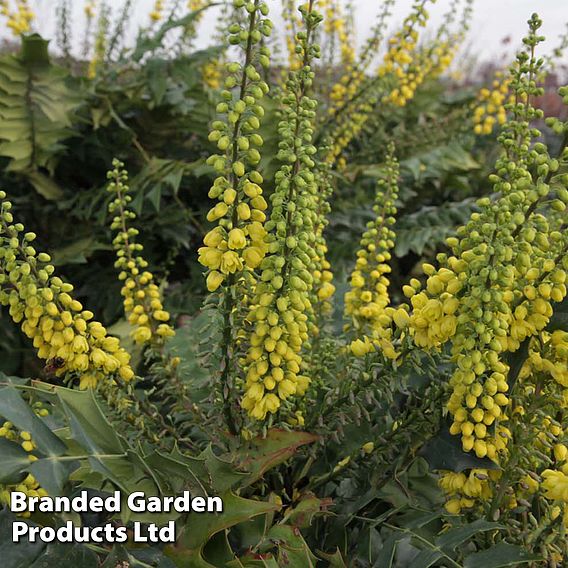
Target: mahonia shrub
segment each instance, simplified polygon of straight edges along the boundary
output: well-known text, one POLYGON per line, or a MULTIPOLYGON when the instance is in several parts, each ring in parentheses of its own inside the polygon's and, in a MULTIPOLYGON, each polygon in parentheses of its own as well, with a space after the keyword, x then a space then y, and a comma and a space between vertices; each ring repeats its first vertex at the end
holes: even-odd
MULTIPOLYGON (((76 546, 87 565, 272 566, 563 566, 568 562, 568 366, 567 289, 568 123, 537 107, 552 62, 539 56, 541 19, 533 14, 522 48, 507 72, 442 117, 437 135, 451 145, 468 138, 472 147, 498 133, 481 194, 470 192, 464 221, 445 229, 443 242, 430 257, 417 251, 411 269, 401 275, 399 254, 408 202, 415 197, 405 170, 430 171, 404 154, 422 132, 410 129, 411 117, 433 85, 442 86, 469 28, 471 1, 452 1, 434 34, 427 27, 434 1, 417 0, 382 50, 393 0, 384 3, 361 51, 354 47, 353 4, 329 0, 283 1, 284 29, 278 38, 264 0, 234 0, 219 12, 222 45, 191 67, 211 101, 209 128, 197 166, 151 156, 127 122, 117 119, 141 161, 115 158, 108 166, 103 199, 122 313, 121 322, 106 326, 88 309, 57 263, 35 243, 42 240, 19 219, 18 206, 0 191, 0 305, 33 347, 45 367, 35 377, 0 376, 0 503, 8 505, 12 490, 38 497, 74 494, 77 489, 169 496, 188 490, 194 496, 221 495, 225 508, 218 516, 162 514, 158 522, 176 521, 176 546, 76 546), (156 184, 198 169, 209 179, 196 256, 207 293, 198 312, 189 316, 176 307, 172 268, 151 258, 152 226, 145 224, 140 168, 156 184), (359 184, 359 151, 380 162, 366 169, 364 218, 349 219, 361 234, 347 242, 351 255, 346 274, 333 264, 334 207, 344 184, 359 184), (274 48, 281 38, 286 49, 280 63, 274 48)), ((178 28, 180 61, 189 57, 206 3, 192 0, 178 21, 165 2, 155 1, 133 52, 114 57, 132 6, 128 1, 116 23, 108 4, 84 4, 87 30, 81 67, 86 83, 113 102, 108 82, 147 70, 143 59, 155 50, 167 51, 166 32, 178 28)), ((51 562, 59 548, 2 545, 10 566, 51 562)), ((15 34, 32 28, 34 15, 25 1, 0 6, 15 34)), ((19 174, 52 191, 32 154, 29 168, 19 174)), ((21 513, 38 525, 58 525, 63 516, 21 513)), ((0 530, 4 531, 14 517, 6 506, 0 513, 0 530)), ((111 522, 130 527, 131 515, 119 513, 111 522)), ((188 92, 165 85, 169 98, 186 97, 188 92)), ((58 12, 65 21, 70 7, 63 1, 58 12)), ((62 24, 60 45, 71 49, 62 24)), ((440 177, 442 155, 431 158, 440 177)), ((173 199, 177 207, 185 206, 176 188, 173 199)), ((558 96, 568 106, 568 86, 558 96)), ((152 513, 135 518, 154 523, 152 513)))

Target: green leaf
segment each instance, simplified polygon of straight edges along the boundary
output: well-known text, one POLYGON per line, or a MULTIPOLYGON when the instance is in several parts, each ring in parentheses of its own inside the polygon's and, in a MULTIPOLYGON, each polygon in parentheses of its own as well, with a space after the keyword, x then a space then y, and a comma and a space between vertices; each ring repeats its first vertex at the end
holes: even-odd
POLYGON ((64 193, 60 186, 53 180, 47 176, 36 170, 25 173, 28 179, 38 193, 48 200, 56 200, 63 197, 64 193))
POLYGON ((473 199, 468 198, 458 202, 447 202, 434 206, 429 205, 422 207, 416 211, 398 218, 394 229, 396 233, 395 255, 400 258, 405 256, 411 251, 421 255, 427 247, 433 247, 444 242, 447 237, 453 235, 457 227, 463 225, 469 218, 472 212, 478 209, 473 199))
POLYGON ((51 568, 55 567, 60 568, 97 568, 99 565, 96 554, 85 546, 76 544, 66 544, 58 543, 48 545, 47 549, 36 560, 29 568, 51 568))
POLYGON ((164 59, 158 58, 153 58, 146 62, 147 84, 156 105, 160 105, 162 102, 168 86, 168 70, 169 62, 164 59))
POLYGON ((318 552, 318 556, 325 560, 329 563, 329 568, 348 568, 342 555, 339 549, 337 549, 333 554, 329 554, 321 552, 318 552))
POLYGON ((160 185, 156 185, 146 196, 146 197, 154 207, 155 211, 159 213, 160 209, 161 198, 162 192, 162 188, 160 185))
POLYGON ((197 10, 192 11, 182 18, 175 20, 169 19, 163 23, 153 36, 149 36, 145 33, 141 33, 138 38, 136 45, 130 57, 134 61, 140 61, 146 53, 154 50, 162 46, 165 35, 171 30, 180 27, 185 28, 189 26, 199 17, 202 12, 208 8, 217 5, 212 3, 197 10))
POLYGON ((226 492, 237 485, 242 486, 242 481, 248 477, 247 473, 237 471, 234 463, 223 459, 215 455, 211 447, 209 445, 198 457, 204 461, 206 468, 209 473, 211 487, 217 494, 226 492))
POLYGON ((483 519, 479 519, 471 523, 461 527, 451 529, 440 536, 436 539, 436 543, 439 547, 454 550, 458 545, 462 544, 478 533, 496 530, 504 529, 504 526, 494 522, 490 522, 483 519))
MULTIPOLYGON (((0 555, 2 568, 29 568, 35 560, 42 552, 46 545, 41 542, 28 542, 25 538, 19 543, 12 543, 12 527, 14 521, 23 519, 17 519, 6 507, 0 511, 0 555)), ((34 526, 30 521, 22 521, 34 526)))
POLYGON ((479 458, 474 454, 463 451, 459 436, 452 436, 447 428, 443 428, 438 435, 429 440, 419 452, 421 456, 425 458, 429 465, 431 470, 447 470, 458 472, 468 469, 474 468, 498 470, 499 466, 494 462, 488 458, 479 458))
POLYGON ((228 562, 224 565, 227 568, 281 568, 272 554, 253 554, 249 552, 250 553, 235 560, 228 562))
POLYGON ((40 418, 38 418, 14 387, 9 386, 0 388, 0 415, 17 426, 21 430, 26 431, 30 433, 35 443, 42 453, 58 456, 64 454, 66 449, 65 445, 47 426, 40 418))
POLYGON ((81 391, 58 387, 56 392, 62 404, 71 426, 75 439, 85 448, 93 452, 94 457, 98 454, 123 454, 125 448, 115 429, 105 416, 91 389, 81 391))
POLYGON ((60 495, 64 486, 72 472, 79 465, 79 461, 68 461, 65 456, 61 457, 57 456, 47 456, 49 457, 39 459, 29 465, 29 470, 40 483, 40 485, 52 496, 60 495))
POLYGON ((64 142, 73 134, 73 127, 78 109, 84 100, 81 89, 73 89, 67 84, 73 80, 66 70, 51 63, 47 54, 47 42, 36 34, 23 38, 21 57, 9 55, 0 56, 0 155, 10 158, 6 170, 23 174, 40 194, 47 199, 58 199, 62 194, 62 190, 50 177, 59 159, 65 150, 64 142))
POLYGON ((302 535, 299 529, 286 525, 276 525, 268 532, 268 538, 278 542, 278 559, 277 561, 279 566, 288 566, 296 568, 315 568, 318 560, 309 548, 302 535))
POLYGON ((500 568, 514 566, 514 567, 532 562, 537 562, 542 561, 542 557, 527 552, 519 546, 505 543, 500 543, 489 549, 474 553, 466 557, 464 563, 464 568, 500 568))
POLYGON ((0 416, 14 423, 20 430, 29 432, 40 453, 44 455, 32 463, 28 461, 28 471, 34 475, 42 486, 52 495, 59 495, 72 470, 77 466, 76 462, 68 460, 65 456, 67 448, 64 444, 31 409, 21 396, 17 389, 11 386, 0 389, 0 416))
POLYGON ((302 528, 310 527, 315 516, 326 514, 327 510, 333 503, 332 498, 319 498, 314 495, 308 495, 310 494, 304 496, 295 507, 288 509, 284 518, 285 518, 286 523, 302 528))
MULTIPOLYGON (((73 438, 82 449, 77 459, 87 459, 90 465, 90 470, 82 468, 75 472, 73 478, 87 486, 88 480, 92 478, 92 471, 102 475, 104 479, 113 482, 125 495, 136 490, 143 491, 149 496, 159 495, 162 482, 139 453, 128 447, 126 440, 118 435, 102 411, 91 390, 79 391, 58 387, 56 392, 69 422, 73 438)), ((122 518, 124 522, 130 519, 145 521, 165 522, 178 516, 177 514, 131 514, 127 507, 122 507, 122 518)))
POLYGON ((221 531, 215 535, 208 541, 203 550, 203 558, 214 566, 225 566, 235 558, 235 554, 232 550, 228 540, 228 536, 226 531, 221 531))
POLYGON ((413 558, 412 563, 412 568, 429 568, 435 565, 434 563, 438 561, 439 559, 444 557, 444 554, 439 551, 435 550, 431 550, 421 550, 418 555, 413 558))
POLYGON ((227 492, 221 496, 223 503, 223 513, 196 514, 190 515, 184 528, 178 539, 178 543, 188 549, 201 549, 212 536, 223 530, 262 514, 280 509, 278 505, 261 501, 256 501, 239 497, 231 492, 227 492))
POLYGON ((22 35, 21 60, 25 63, 31 65, 43 65, 49 63, 49 59, 48 48, 49 40, 44 40, 37 32, 29 35, 22 35))
POLYGON ((91 255, 95 252, 101 250, 110 250, 111 247, 101 242, 97 241, 91 236, 75 241, 63 247, 58 248, 52 251, 52 263, 56 266, 71 264, 79 264, 86 263, 91 255))
POLYGON ((209 494, 206 488, 208 474, 205 468, 204 462, 195 458, 189 458, 178 453, 169 455, 162 453, 156 451, 146 457, 146 463, 159 475, 168 480, 169 485, 176 491, 180 491, 185 489, 189 489, 193 496, 200 496, 205 497, 209 494))
POLYGON ((293 456, 298 448, 304 445, 316 442, 320 438, 316 435, 310 433, 273 428, 268 431, 265 437, 260 436, 252 440, 249 447, 240 451, 236 457, 236 464, 242 469, 249 472, 249 477, 246 484, 250 485, 262 477, 270 469, 286 461, 293 456))
POLYGON ((29 469, 30 464, 29 455, 21 446, 21 445, 0 437, 0 484, 18 484, 26 477, 26 473, 29 469))
POLYGON ((506 353, 504 358, 506 363, 509 367, 509 371, 507 377, 507 381, 510 389, 512 389, 516 382, 520 372, 528 356, 529 352, 530 341, 530 337, 523 341, 517 351, 510 353, 506 353))

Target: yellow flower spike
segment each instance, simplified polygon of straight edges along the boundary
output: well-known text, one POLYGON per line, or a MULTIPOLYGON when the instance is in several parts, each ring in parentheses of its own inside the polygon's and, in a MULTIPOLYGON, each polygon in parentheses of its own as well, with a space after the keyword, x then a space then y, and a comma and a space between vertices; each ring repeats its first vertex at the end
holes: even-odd
POLYGON ((149 15, 151 22, 154 23, 159 22, 163 18, 164 4, 164 0, 155 0, 151 11, 149 15))
POLYGON ((266 208, 261 189, 262 177, 253 167, 261 158, 256 146, 262 145, 262 139, 258 133, 262 111, 260 101, 268 91, 268 87, 252 63, 257 56, 263 60, 268 58, 268 48, 259 45, 260 38, 270 33, 270 22, 262 17, 268 12, 264 2, 256 1, 253 12, 247 12, 247 18, 254 18, 255 32, 249 36, 239 24, 232 24, 229 28, 231 44, 240 44, 249 58, 242 64, 234 62, 227 64, 226 90, 222 92, 222 100, 217 106, 217 110, 222 119, 213 122, 209 138, 223 154, 210 156, 208 161, 219 173, 209 192, 210 198, 218 200, 207 215, 208 221, 218 223, 216 227, 206 235, 204 242, 207 248, 200 249, 199 263, 219 274, 207 275, 207 286, 210 291, 222 290, 229 281, 224 277, 231 276, 231 284, 239 280, 243 273, 255 269, 261 262, 267 252, 262 225, 266 215, 261 211, 266 208), (237 100, 231 100, 226 96, 235 85, 240 85, 237 100))
POLYGON ((47 361, 47 367, 57 376, 80 380, 80 388, 86 385, 81 379, 82 375, 92 373, 99 380, 111 380, 115 376, 121 376, 123 380, 131 380, 133 373, 129 365, 129 356, 117 343, 112 343, 112 349, 108 350, 103 343, 109 340, 103 327, 97 322, 85 323, 93 317, 92 313, 82 310, 82 305, 70 295, 74 287, 54 275, 54 268, 50 264, 50 256, 44 253, 37 253, 30 243, 35 239, 34 233, 23 233, 23 225, 13 222, 11 207, 4 192, 0 192, 2 203, 0 215, 0 251, 4 251, 0 256, 0 278, 8 278, 12 289, 0 291, 0 304, 10 306, 9 312, 13 319, 21 325, 22 330, 38 350, 38 356, 47 361))
POLYGON ((346 164, 342 154, 349 144, 365 126, 379 101, 385 103, 403 107, 413 98, 417 90, 427 77, 436 77, 443 73, 451 63, 459 45, 464 39, 471 8, 467 2, 458 33, 449 33, 450 25, 456 15, 457 3, 453 3, 445 17, 444 22, 430 47, 418 47, 419 34, 417 28, 424 27, 428 19, 426 7, 430 0, 416 0, 402 27, 389 42, 389 49, 378 70, 377 77, 372 80, 367 79, 364 71, 372 59, 384 31, 384 22, 392 3, 385 2, 382 14, 368 44, 363 51, 361 63, 350 67, 337 85, 332 88, 331 97, 333 103, 329 109, 330 119, 334 125, 331 136, 333 143, 326 159, 340 169, 346 164))
MULTIPOLYGON (((36 479, 32 474, 28 473, 24 479, 18 485, 0 485, 0 504, 10 505, 10 495, 12 491, 19 491, 24 493, 29 497, 36 497, 47 496, 47 492, 41 487, 36 479)), ((20 443, 24 451, 29 452, 28 459, 30 464, 39 459, 32 452, 37 448, 29 432, 23 431, 17 432, 11 422, 5 422, 0 430, 0 436, 15 441, 18 436, 24 441, 20 443)), ((33 404, 33 409, 36 416, 44 417, 50 414, 40 401, 33 404)), ((23 512, 16 515, 25 518, 30 516, 29 512, 23 512)))
MULTIPOLYGON (((87 77, 92 80, 97 76, 104 62, 108 46, 107 36, 108 36, 110 24, 109 15, 109 9, 107 5, 102 2, 97 21, 92 60, 90 60, 87 71, 87 77)), ((88 32, 90 27, 92 18, 89 11, 87 14, 87 20, 88 32)), ((92 11, 94 14, 94 1, 92 4, 92 11)))
MULTIPOLYGON (((169 313, 163 309, 162 296, 158 287, 154 282, 154 275, 146 269, 148 264, 141 255, 142 245, 136 242, 137 230, 127 225, 136 217, 129 205, 130 201, 128 182, 128 175, 120 161, 113 160, 113 170, 108 173, 108 191, 116 197, 109 205, 109 212, 115 216, 110 227, 117 232, 113 242, 117 256, 115 266, 123 276, 124 284, 121 291, 125 313, 129 322, 134 328, 131 335, 136 343, 142 345, 150 344, 159 348, 166 339, 174 335, 174 330, 168 323, 170 319, 169 313)), ((199 252, 207 257, 209 263, 218 267, 222 259, 216 254, 216 249, 205 247, 199 252)), ((110 352, 116 351, 116 343, 107 339, 105 344, 110 352)), ((217 241, 218 235, 212 232, 207 236, 210 242, 217 241)))
MULTIPOLYGON (((568 238, 564 230, 565 213, 551 209, 545 218, 537 209, 550 193, 548 169, 557 167, 544 145, 534 140, 540 134, 529 126, 532 116, 541 116, 525 96, 525 104, 511 107, 512 122, 504 125, 501 141, 506 150, 497 161, 494 175, 490 177, 496 199, 483 198, 478 201, 479 209, 447 242, 450 252, 437 255, 438 268, 425 264, 425 289, 412 283, 404 289, 412 304, 409 330, 418 347, 438 349, 447 342, 455 368, 451 378, 447 408, 453 420, 449 433, 461 437, 463 450, 494 461, 506 469, 512 443, 529 443, 535 447, 518 466, 545 479, 541 485, 546 499, 565 500, 567 450, 563 428, 564 394, 568 380, 566 373, 566 332, 545 330, 554 312, 552 296, 557 284, 563 280, 568 238), (526 341, 527 358, 515 381, 514 394, 509 383, 508 352, 517 352, 526 341), (538 471, 553 464, 556 470, 538 471), (554 461, 537 458, 538 452, 554 461)), ((450 476, 440 483, 449 498, 448 509, 462 509, 464 501, 473 506, 491 499, 498 472, 478 473, 475 479, 470 474, 464 486, 453 488, 450 476)), ((521 56, 512 68, 511 85, 533 97, 541 91, 529 77, 538 76, 539 58, 521 56)), ((514 492, 502 498, 499 507, 514 508, 540 486, 536 478, 518 478, 514 492)), ((531 41, 536 40, 539 21, 531 18, 531 41)), ((567 290, 558 288, 558 299, 564 299, 567 290)))
POLYGON ((480 89, 473 107, 473 129, 475 134, 480 135, 488 135, 492 133, 496 126, 502 126, 507 120, 505 105, 514 102, 514 96, 509 92, 510 78, 503 78, 503 72, 496 72, 492 90, 485 88, 480 89))
MULTIPOLYGON (((302 348, 308 340, 308 321, 312 314, 311 294, 314 284, 314 268, 316 238, 315 227, 318 188, 315 177, 307 165, 308 158, 316 153, 316 149, 310 142, 314 130, 313 121, 317 102, 311 98, 309 93, 313 72, 310 68, 310 62, 317 51, 312 45, 313 32, 319 18, 308 6, 300 8, 306 27, 306 32, 297 35, 298 55, 303 61, 302 70, 290 72, 281 101, 282 117, 278 127, 281 137, 294 152, 281 151, 278 156, 282 164, 275 175, 276 187, 271 197, 272 209, 265 230, 260 224, 249 227, 248 234, 254 239, 256 232, 265 237, 268 252, 261 265, 262 271, 250 306, 248 318, 253 327, 245 360, 246 370, 245 394, 240 404, 254 420, 261 420, 281 410, 284 401, 304 394, 311 380, 300 372, 303 366, 302 348)), ((250 205, 260 211, 268 206, 253 183, 245 186, 244 191, 251 198, 250 205)), ((250 256, 250 247, 244 250, 250 256)))
POLYGON ((22 34, 30 32, 32 23, 36 16, 30 8, 27 0, 15 0, 15 10, 11 10, 7 0, 0 3, 1 14, 6 17, 7 20, 6 25, 11 31, 14 36, 19 36, 22 34))
POLYGON ((353 355, 361 356, 375 349, 369 346, 374 343, 387 358, 396 359, 396 352, 392 345, 392 320, 394 316, 402 328, 407 326, 410 318, 404 309, 394 311, 392 316, 387 311, 390 301, 388 293, 389 280, 387 276, 391 269, 388 263, 390 259, 390 250, 394 245, 394 232, 390 227, 394 222, 396 212, 395 201, 397 197, 399 168, 394 153, 394 145, 390 143, 386 159, 386 177, 378 181, 374 210, 376 217, 375 221, 369 223, 366 231, 362 235, 355 268, 351 275, 351 287, 345 296, 345 314, 349 319, 348 330, 358 339, 350 345, 353 355))

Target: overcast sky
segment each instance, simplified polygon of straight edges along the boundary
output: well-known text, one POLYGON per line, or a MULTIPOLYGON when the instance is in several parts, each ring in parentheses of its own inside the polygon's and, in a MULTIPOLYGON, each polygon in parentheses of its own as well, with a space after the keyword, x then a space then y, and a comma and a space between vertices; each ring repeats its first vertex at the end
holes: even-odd
MULTIPOLYGON (((520 39, 527 29, 526 22, 532 12, 538 12, 544 22, 542 30, 547 39, 543 53, 553 49, 558 43, 558 37, 565 31, 568 20, 568 0, 474 0, 474 15, 471 27, 469 40, 472 51, 478 53, 483 59, 492 59, 503 53, 502 39, 510 35, 512 43, 508 48, 509 53, 519 45, 520 39)), ((364 40, 368 31, 381 4, 380 0, 353 0, 356 10, 358 33, 358 42, 364 40)), ((39 17, 38 30, 48 37, 53 36, 56 0, 30 0, 39 17)), ((135 0, 136 7, 131 34, 138 25, 145 25, 148 21, 148 14, 155 0, 135 0)), ((202 22, 200 27, 199 46, 205 46, 215 27, 215 9, 211 9, 202 22)), ((391 20, 391 29, 402 21, 412 4, 412 0, 397 0, 391 20)), ((450 0, 438 0, 430 9, 432 17, 430 25, 433 29, 450 4, 450 0)), ((85 0, 70 0, 75 10, 76 35, 80 36, 83 26, 83 17, 82 8, 85 0)), ((282 4, 281 0, 267 0, 272 12, 272 18, 278 23, 282 4)), ((124 0, 108 0, 109 3, 117 12, 124 0)), ((175 0, 165 0, 170 6, 175 0)), ((77 36, 75 41, 82 41, 77 36)), ((182 5, 186 0, 180 0, 182 5)))

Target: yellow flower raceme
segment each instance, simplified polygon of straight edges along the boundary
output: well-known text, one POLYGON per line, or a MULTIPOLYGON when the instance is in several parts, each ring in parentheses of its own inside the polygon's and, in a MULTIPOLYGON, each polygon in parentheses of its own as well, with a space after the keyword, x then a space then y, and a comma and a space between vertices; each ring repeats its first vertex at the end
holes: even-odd
MULTIPOLYGON (((284 22, 285 41, 288 58, 288 69, 292 71, 297 71, 301 66, 301 62, 296 53, 296 42, 295 40, 298 29, 302 26, 302 20, 296 4, 295 0, 283 0, 282 5, 282 18, 284 22)), ((283 79, 285 79, 285 75, 283 72, 283 79)))
POLYGON ((84 8, 84 12, 86 16, 89 20, 93 19, 95 14, 96 2, 98 0, 87 0, 85 3, 84 8))
POLYGON ((395 236, 392 226, 395 222, 396 208, 394 204, 397 197, 399 168, 394 153, 394 145, 390 144, 388 150, 385 169, 385 179, 379 179, 374 208, 376 219, 367 223, 367 229, 362 236, 355 268, 351 274, 350 289, 345 296, 345 313, 350 322, 348 328, 357 338, 351 348, 353 353, 358 356, 377 349, 390 358, 396 358, 396 353, 392 344, 392 332, 391 327, 393 314, 397 313, 397 320, 404 326, 409 316, 403 309, 398 313, 389 306, 390 301, 388 292, 391 252, 395 236))
POLYGON ((129 206, 130 200, 128 182, 128 175, 120 161, 113 160, 113 170, 108 173, 109 182, 107 190, 116 197, 109 205, 109 212, 116 215, 110 228, 118 232, 113 242, 117 255, 115 266, 120 270, 119 279, 124 282, 121 293, 124 298, 124 309, 130 323, 134 328, 132 336, 136 343, 143 344, 161 345, 165 338, 173 336, 175 332, 169 324, 170 314, 163 309, 161 292, 154 281, 152 273, 146 270, 148 263, 141 255, 142 245, 135 242, 139 231, 127 224, 137 217, 129 206))
POLYGON ((203 80, 206 86, 212 89, 218 89, 221 85, 222 71, 220 67, 220 61, 217 59, 212 59, 203 65, 202 72, 203 80))
POLYGON ((491 89, 483 87, 479 92, 473 110, 474 133, 480 135, 487 135, 492 133, 495 127, 503 125, 506 121, 506 113, 505 104, 512 102, 512 97, 510 93, 510 79, 504 78, 502 72, 497 72, 493 81, 491 89))
MULTIPOLYGON (((314 284, 315 232, 317 200, 316 178, 311 170, 315 165, 313 157, 317 151, 312 142, 317 102, 309 97, 309 90, 314 74, 311 68, 311 60, 318 55, 318 48, 311 43, 314 29, 322 17, 304 6, 301 10, 306 24, 307 32, 297 35, 298 52, 302 62, 301 71, 291 72, 281 99, 282 117, 278 127, 281 139, 278 157, 283 164, 275 175, 276 188, 271 197, 272 209, 270 218, 266 225, 268 232, 268 254, 261 264, 261 277, 257 284, 248 319, 254 325, 244 364, 247 370, 245 389, 242 405, 253 419, 261 420, 279 410, 281 403, 293 395, 304 395, 310 380, 303 373, 302 347, 308 342, 308 319, 313 309, 310 300, 310 293, 314 284)), ((239 233, 233 241, 236 248, 244 246, 239 233)))
POLYGON ((221 93, 222 101, 217 106, 217 111, 226 120, 215 120, 208 139, 223 153, 210 156, 207 161, 219 174, 209 192, 209 197, 218 201, 207 214, 207 221, 218 223, 204 238, 204 246, 199 249, 199 262, 208 269, 207 282, 208 291, 214 292, 230 277, 238 279, 244 274, 249 274, 259 266, 267 251, 264 226, 267 204, 262 194, 263 177, 256 168, 261 160, 259 149, 264 143, 258 131, 264 111, 260 101, 268 91, 268 86, 255 66, 256 62, 265 67, 269 65, 268 48, 259 45, 263 36, 269 36, 271 31, 271 21, 263 17, 269 12, 265 3, 258 1, 254 5, 254 10, 248 12, 253 31, 249 33, 241 24, 233 24, 229 27, 230 43, 241 45, 248 58, 243 65, 235 62, 227 65, 228 76, 221 93), (237 95, 233 91, 238 85, 237 95))
POLYGON ((329 200, 333 192, 333 188, 329 170, 331 166, 324 161, 317 163, 314 173, 318 191, 316 198, 315 241, 315 252, 313 277, 314 281, 310 295, 310 300, 313 310, 310 316, 310 332, 313 336, 317 336, 323 319, 330 316, 333 308, 331 300, 335 292, 335 287, 333 283, 333 276, 331 265, 327 259, 328 248, 324 234, 325 229, 328 223, 328 216, 330 209, 329 200))
POLYGON ((449 340, 455 369, 450 384, 452 390, 447 406, 453 420, 450 433, 461 436, 463 450, 498 461, 500 455, 505 455, 509 434, 500 429, 511 413, 510 385, 507 380, 510 368, 503 353, 517 351, 525 340, 538 334, 546 327, 553 313, 552 302, 561 302, 566 295, 566 275, 568 235, 562 230, 568 193, 557 189, 557 198, 546 217, 537 210, 540 201, 550 194, 549 177, 560 167, 558 161, 550 158, 543 144, 530 145, 537 132, 529 127, 530 119, 539 117, 541 113, 532 108, 526 93, 537 95, 541 92, 531 80, 526 67, 536 76, 541 62, 531 55, 528 65, 520 54, 518 65, 512 68, 513 82, 518 90, 517 97, 526 103, 514 107, 511 122, 506 125, 500 139, 507 152, 497 160, 496 169, 499 173, 490 177, 497 199, 484 198, 478 201, 479 212, 473 213, 467 225, 458 229, 457 236, 446 240, 452 254, 438 254, 439 269, 427 263, 422 267, 427 276, 425 290, 420 291, 420 282, 413 281, 403 289, 414 307, 409 328, 418 346, 436 349, 449 340))
POLYGON ((320 3, 318 7, 322 12, 324 17, 323 31, 325 35, 325 41, 330 43, 339 47, 339 61, 343 67, 348 67, 352 65, 355 58, 354 39, 351 35, 347 20, 347 16, 344 12, 343 8, 338 0, 327 0, 320 3))
MULTIPOLYGON (((514 107, 513 119, 500 138, 507 152, 496 163, 498 174, 491 177, 497 199, 484 198, 478 201, 480 211, 473 214, 466 226, 458 229, 456 238, 447 239, 452 254, 438 254, 439 269, 426 263, 423 268, 427 278, 425 290, 419 292, 421 283, 414 281, 403 289, 414 307, 409 328, 420 347, 437 348, 449 340, 455 370, 450 382, 452 392, 447 405, 453 420, 450 433, 461 436, 463 449, 494 460, 505 454, 510 435, 500 429, 509 416, 511 407, 508 382, 509 366, 502 354, 517 351, 524 341, 540 333, 547 325, 553 312, 552 302, 561 302, 566 295, 566 275, 568 235, 562 230, 568 193, 558 188, 557 198, 545 217, 537 209, 541 200, 550 195, 549 174, 559 169, 558 161, 550 158, 544 145, 536 144, 529 150, 535 130, 529 128, 529 118, 536 118, 541 114, 530 106, 526 92, 537 95, 539 91, 526 73, 527 65, 523 63, 512 69, 519 100, 525 100, 525 104, 514 107)), ((529 68, 536 73, 541 62, 532 57, 529 68)))
POLYGON ((12 32, 13 36, 19 36, 23 33, 29 32, 31 28, 31 24, 35 17, 34 13, 31 9, 27 0, 15 0, 15 8, 11 10, 9 0, 0 0, 0 14, 6 17, 7 21, 6 25, 12 32))
POLYGON ((159 22, 163 18, 164 4, 164 0, 155 0, 151 11, 149 15, 151 22, 154 23, 159 22))
MULTIPOLYGON (((17 485, 4 485, 0 484, 0 504, 9 505, 10 501, 10 495, 12 491, 20 491, 24 493, 29 497, 43 497, 48 495, 47 491, 43 489, 32 474, 28 473, 24 479, 17 485)), ((30 454, 28 457, 30 464, 39 459, 33 453, 36 448, 36 445, 30 433, 25 431, 18 431, 11 422, 5 420, 0 428, 0 437, 13 442, 20 444, 23 449, 30 454)), ((37 417, 46 417, 49 413, 45 407, 44 409, 42 404, 38 402, 33 405, 33 410, 37 417)), ((26 511, 22 513, 17 513, 19 517, 28 518, 31 514, 26 511)))
MULTIPOLYGON (((98 18, 94 44, 94 52, 89 64, 87 71, 87 78, 94 79, 97 75, 101 66, 104 61, 107 49, 107 37, 109 30, 110 21, 109 20, 109 10, 107 5, 103 3, 101 6, 100 12, 98 18)), ((91 15, 89 11, 88 16, 90 22, 91 15)))
POLYGON ((491 499, 493 492, 490 483, 492 476, 494 480, 499 477, 500 472, 490 471, 483 469, 471 469, 464 472, 446 472, 441 475, 439 481, 440 486, 448 498, 445 505, 447 511, 452 514, 458 514, 464 509, 472 508, 478 500, 487 501, 491 499))
POLYGON ((330 95, 331 103, 330 107, 328 111, 330 115, 334 115, 340 107, 344 104, 346 100, 351 100, 357 93, 366 77, 366 71, 371 63, 373 58, 379 48, 385 32, 387 19, 395 0, 386 0, 383 5, 378 17, 378 21, 372 29, 370 37, 367 41, 360 55, 356 61, 351 61, 347 64, 344 72, 338 82, 333 85, 330 95))
POLYGON ((94 387, 99 381, 116 379, 124 381, 132 380, 134 374, 129 364, 130 356, 121 346, 118 339, 107 335, 106 329, 98 322, 93 320, 93 313, 83 309, 82 304, 71 296, 73 285, 64 282, 54 274, 49 255, 37 252, 32 244, 36 234, 29 232, 24 234, 24 227, 19 223, 15 223, 11 211, 12 207, 4 192, 0 192, 2 203, 0 215, 0 304, 9 307, 9 313, 14 321, 21 324, 22 331, 32 340, 40 358, 46 360, 54 369, 57 376, 67 376, 71 379, 78 379, 80 388, 94 387))
POLYGON ((345 164, 342 154, 353 139, 363 128, 379 101, 398 106, 403 106, 414 97, 415 92, 428 76, 439 76, 450 64, 459 44, 463 39, 463 34, 456 34, 446 38, 442 36, 436 40, 430 49, 418 49, 419 28, 424 27, 429 19, 425 6, 430 0, 416 0, 411 13, 405 20, 402 27, 389 42, 390 47, 381 64, 376 78, 363 80, 362 70, 351 73, 346 81, 349 87, 339 85, 338 97, 348 99, 331 107, 330 113, 333 118, 333 125, 331 136, 333 142, 327 155, 327 159, 332 165, 336 162, 341 169, 345 164))
POLYGON ((378 71, 379 76, 392 76, 396 78, 396 87, 384 98, 385 102, 391 102, 398 106, 405 106, 406 102, 413 97, 417 87, 424 79, 425 72, 420 66, 415 64, 419 33, 417 28, 425 27, 429 17, 428 13, 425 8, 428 0, 419 0, 414 4, 411 14, 406 18, 400 31, 396 33, 394 37, 389 40, 389 49, 378 71))

